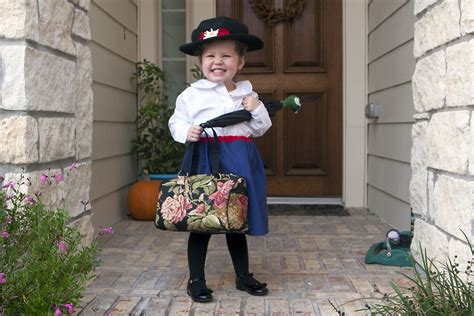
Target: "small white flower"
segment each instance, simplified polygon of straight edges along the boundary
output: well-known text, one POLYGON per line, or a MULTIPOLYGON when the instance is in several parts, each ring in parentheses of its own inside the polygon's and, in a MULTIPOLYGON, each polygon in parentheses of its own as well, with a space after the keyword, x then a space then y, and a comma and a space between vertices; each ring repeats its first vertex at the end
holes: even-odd
POLYGON ((211 27, 210 31, 205 31, 204 34, 203 39, 205 39, 218 36, 218 33, 219 29, 213 30, 211 27))

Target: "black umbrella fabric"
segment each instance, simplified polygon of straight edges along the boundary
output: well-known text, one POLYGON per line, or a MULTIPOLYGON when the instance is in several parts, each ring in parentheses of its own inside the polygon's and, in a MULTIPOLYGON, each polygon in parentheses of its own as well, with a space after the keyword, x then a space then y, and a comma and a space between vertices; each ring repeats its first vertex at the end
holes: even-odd
POLYGON ((237 110, 239 111, 230 112, 214 118, 205 122, 200 124, 201 128, 205 128, 224 127, 236 124, 250 120, 252 116, 251 113, 245 110, 237 110))
MULTIPOLYGON (((247 121, 251 119, 251 113, 245 110, 240 110, 238 111, 230 112, 214 118, 206 122, 199 124, 202 128, 225 127, 247 121)), ((264 103, 265 106, 271 117, 273 117, 276 113, 276 112, 284 107, 288 107, 292 109, 296 114, 301 107, 300 100, 297 96, 292 95, 281 101, 272 101, 264 103)))

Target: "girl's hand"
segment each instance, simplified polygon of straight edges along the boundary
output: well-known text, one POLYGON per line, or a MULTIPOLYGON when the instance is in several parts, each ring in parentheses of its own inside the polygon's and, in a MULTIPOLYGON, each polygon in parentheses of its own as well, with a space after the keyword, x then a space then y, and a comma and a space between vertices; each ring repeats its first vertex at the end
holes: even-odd
POLYGON ((203 128, 197 125, 191 125, 188 131, 186 139, 187 142, 194 142, 198 141, 203 130, 203 128))
POLYGON ((242 104, 243 104, 245 110, 250 112, 256 109, 260 104, 260 102, 258 98, 250 96, 246 96, 248 97, 244 97, 243 100, 242 104))

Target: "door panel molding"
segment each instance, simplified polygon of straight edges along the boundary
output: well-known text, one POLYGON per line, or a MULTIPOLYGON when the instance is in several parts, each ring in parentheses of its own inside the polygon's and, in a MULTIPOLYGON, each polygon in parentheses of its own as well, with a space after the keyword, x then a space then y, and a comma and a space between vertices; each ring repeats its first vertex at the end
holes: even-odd
MULTIPOLYGON (((312 15, 304 15, 295 20, 291 23, 284 24, 284 36, 283 43, 285 43, 284 57, 285 69, 285 73, 298 72, 326 72, 326 54, 327 49, 326 26, 326 7, 323 0, 307 1, 305 10, 313 12, 315 18, 312 18, 312 15)), ((285 0, 287 5, 290 0, 285 0)))
POLYGON ((304 104, 304 116, 295 115, 291 110, 285 109, 284 112, 285 119, 284 132, 286 165, 284 174, 290 176, 299 175, 307 175, 322 176, 327 174, 327 156, 328 152, 327 143, 327 96, 326 91, 303 91, 293 90, 285 93, 287 95, 298 95, 304 104))

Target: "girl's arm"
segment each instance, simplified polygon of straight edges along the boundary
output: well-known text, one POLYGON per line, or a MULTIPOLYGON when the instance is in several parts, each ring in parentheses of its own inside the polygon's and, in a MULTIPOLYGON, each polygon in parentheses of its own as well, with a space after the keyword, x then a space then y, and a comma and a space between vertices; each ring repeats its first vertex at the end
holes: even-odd
POLYGON ((183 94, 180 94, 176 101, 176 105, 174 113, 171 117, 168 123, 169 128, 171 132, 171 134, 175 141, 182 143, 186 143, 188 131, 192 124, 189 117, 187 109, 187 105, 184 99, 183 94))

